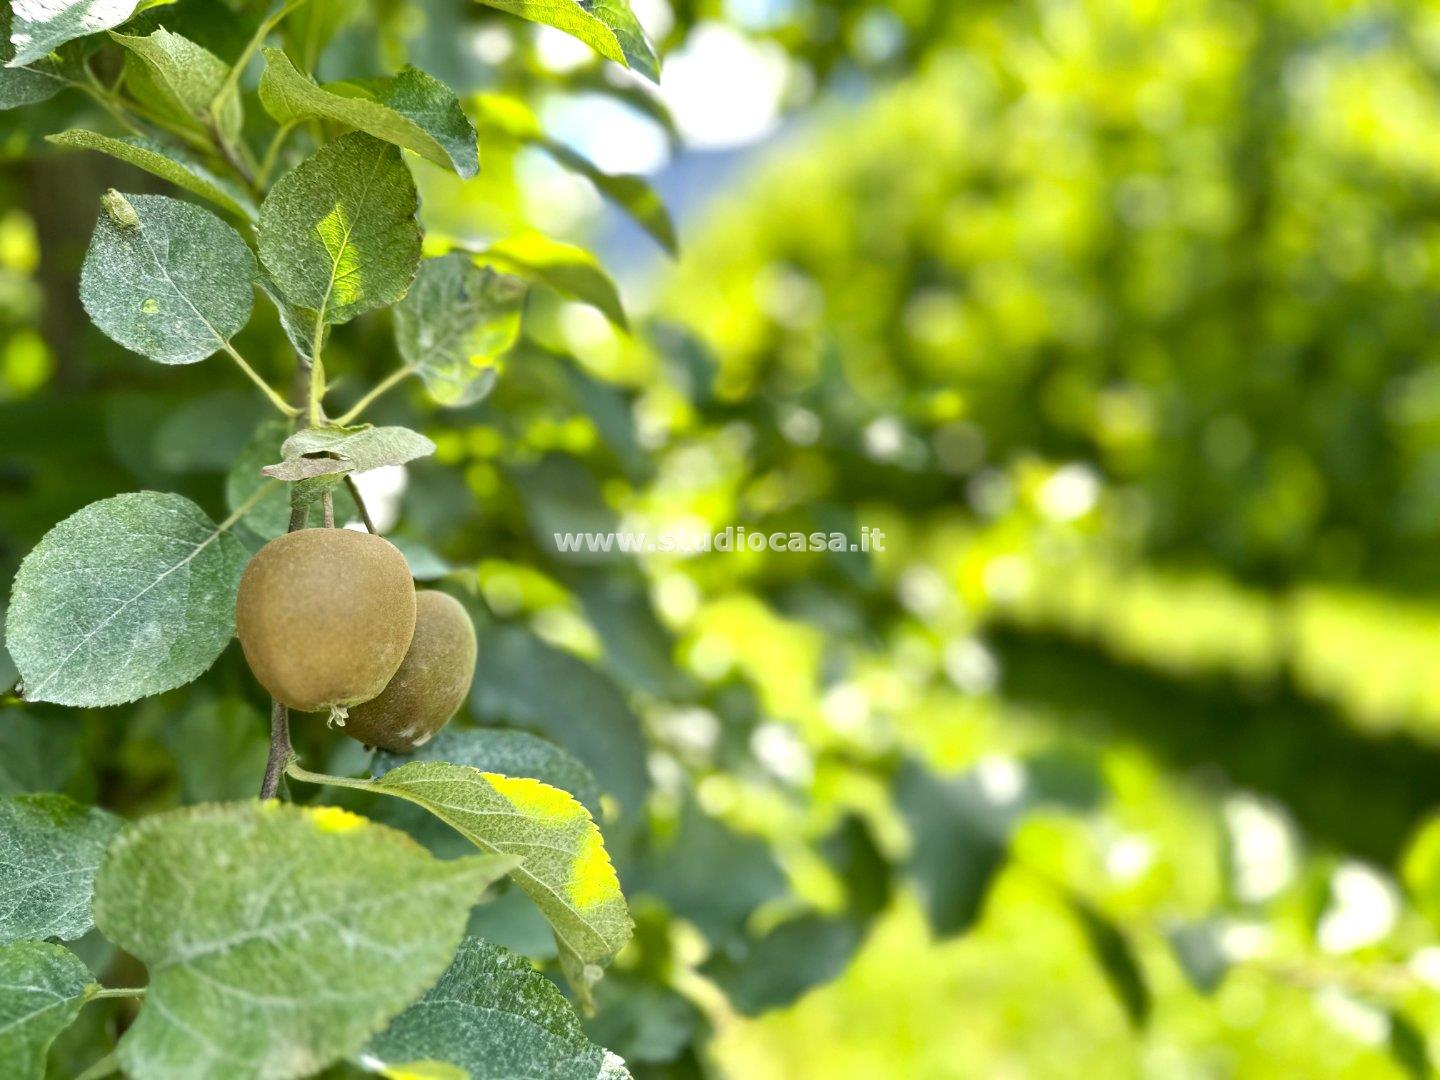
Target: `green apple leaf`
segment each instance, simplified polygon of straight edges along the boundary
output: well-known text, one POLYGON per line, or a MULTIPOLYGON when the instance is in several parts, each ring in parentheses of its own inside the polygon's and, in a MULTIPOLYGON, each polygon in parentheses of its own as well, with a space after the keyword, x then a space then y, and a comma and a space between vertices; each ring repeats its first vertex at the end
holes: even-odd
POLYGON ((659 83, 660 65, 658 57, 626 0, 481 0, 487 5, 531 21, 557 28, 586 43, 600 55, 634 69, 655 83, 659 83))
POLYGON ((229 213, 248 220, 254 217, 256 209, 251 199, 238 185, 211 172, 204 165, 178 149, 155 140, 137 136, 115 138, 83 129, 74 129, 47 136, 47 141, 64 147, 95 150, 141 168, 215 204, 229 213))
POLYGON ((440 81, 414 67, 406 67, 397 76, 322 86, 296 68, 283 50, 264 49, 267 65, 259 89, 261 103, 274 119, 285 124, 318 117, 343 124, 413 152, 468 179, 478 172, 477 133, 453 92, 440 81))
POLYGON ((595 307, 620 329, 628 331, 628 323, 618 289, 594 256, 583 248, 554 240, 536 231, 526 231, 507 237, 475 255, 477 261, 503 271, 541 282, 560 293, 595 307))
POLYGON ((394 302, 404 295, 420 263, 421 235, 415 216, 419 203, 415 185, 397 147, 359 131, 326 145, 277 182, 262 205, 259 223, 260 256, 282 295, 293 305, 314 310, 320 323, 343 323, 363 312, 394 302))
POLYGON ((496 361, 518 338, 527 287, 520 279, 480 267, 466 254, 456 252, 424 261, 408 294, 395 308, 395 336, 402 358, 420 375, 432 397, 443 406, 463 406, 482 400, 493 386, 497 375, 496 361))
POLYGON ((112 32, 109 36, 126 50, 126 87, 137 99, 162 115, 173 118, 198 131, 207 133, 213 128, 233 141, 243 125, 243 110, 238 95, 227 95, 218 115, 212 114, 212 105, 226 85, 230 70, 229 65, 205 48, 162 27, 143 37, 112 32))
POLYGON ((59 938, 73 941, 92 929, 91 904, 94 877, 106 848, 123 821, 100 808, 81 806, 65 796, 46 793, 0 798, 0 863, 6 870, 0 881, 0 945, 23 939, 59 938))
POLYGON ((258 272, 254 256, 239 234, 208 210, 176 199, 157 195, 125 195, 112 190, 102 197, 102 208, 82 270, 79 295, 95 325, 120 344, 162 364, 198 363, 223 347, 247 324, 253 309, 254 285, 258 272))
POLYGON ((445 862, 435 859, 404 835, 334 807, 306 808, 272 802, 211 805, 152 816, 126 829, 113 844, 96 879, 95 918, 103 934, 148 965, 151 979, 141 1013, 121 1039, 117 1053, 123 1069, 145 1079, 232 1080, 236 1077, 301 1077, 355 1052, 443 973, 463 935, 468 911, 486 887, 515 864, 513 859, 479 856, 445 862))
POLYGON ((415 761, 389 771, 376 781, 321 776, 292 768, 291 775, 303 780, 383 793, 407 800, 431 812, 487 853, 519 855, 524 860, 511 875, 549 921, 558 945, 562 968, 581 1000, 589 1006, 592 986, 603 976, 603 966, 629 941, 634 926, 600 830, 585 807, 565 792, 534 779, 510 777, 450 763, 415 761))
POLYGON ((365 425, 356 427, 305 428, 287 438, 281 448, 282 463, 265 467, 262 471, 265 475, 287 481, 298 481, 329 472, 363 472, 390 465, 399 465, 435 453, 435 443, 411 429, 397 426, 377 427, 365 425), (312 454, 328 454, 334 457, 318 459, 305 457, 312 454), (312 466, 323 466, 313 472, 307 469, 312 466))
POLYGON ((393 1069, 408 1062, 423 1061, 454 1065, 472 1080, 503 1080, 523 1076, 542 1076, 549 1080, 623 1080, 630 1076, 620 1058, 588 1040, 572 1007, 551 982, 533 968, 527 959, 479 938, 468 937, 462 943, 452 963, 433 988, 395 1020, 368 1045, 360 1060, 370 1068, 393 1069))
POLYGON ((0 949, 0 1061, 4 1062, 6 1076, 15 1080, 41 1080, 45 1076, 47 1054, 56 1037, 74 1021, 87 999, 98 989, 87 966, 70 951, 58 945, 40 941, 20 941, 0 949))
MULTIPOLYGON (((298 355, 306 361, 312 361, 315 353, 315 333, 319 324, 316 311, 290 304, 280 293, 278 289, 268 277, 262 274, 259 280, 260 289, 275 307, 283 331, 298 355)), ((324 338, 328 337, 328 327, 322 327, 322 349, 324 338)))
POLYGON ((494 728, 460 728, 453 724, 444 728, 431 740, 410 754, 397 754, 382 750, 376 753, 371 766, 372 777, 380 778, 393 769, 414 761, 446 762, 509 776, 529 777, 571 794, 594 814, 598 814, 600 805, 598 784, 590 769, 557 744, 527 732, 494 728))
MULTIPOLYGON (((249 501, 270 482, 261 470, 281 457, 283 444, 292 433, 292 424, 275 417, 262 422, 226 475, 226 498, 228 507, 233 513, 250 504, 240 521, 246 531, 264 540, 272 539, 287 531, 291 513, 290 492, 283 486, 273 486, 254 502, 249 501)), ((337 521, 342 522, 358 516, 358 510, 349 491, 342 487, 334 491, 334 508, 337 521)))
MULTIPOLYGON (((53 59, 46 58, 27 66, 0 66, 0 111, 44 102, 71 83, 53 59)), ((0 65, 8 65, 15 59, 15 49, 11 42, 13 18, 9 4, 0 4, 0 65)))
POLYGON ((16 53, 7 63, 12 67, 22 67, 42 58, 64 43, 120 25, 139 9, 149 5, 133 0, 12 0, 13 23, 10 29, 10 41, 16 53))
POLYGON ((249 554, 230 532, 231 522, 218 526, 191 500, 172 494, 140 491, 95 502, 57 524, 25 558, 16 577, 6 623, 6 646, 22 676, 25 698, 79 706, 117 705, 184 685, 208 669, 233 635, 235 594, 249 554))

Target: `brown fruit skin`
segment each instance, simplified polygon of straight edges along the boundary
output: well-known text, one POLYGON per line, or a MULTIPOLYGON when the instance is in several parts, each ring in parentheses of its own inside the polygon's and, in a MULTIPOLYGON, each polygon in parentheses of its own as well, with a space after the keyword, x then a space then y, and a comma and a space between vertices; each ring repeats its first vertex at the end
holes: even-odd
POLYGON ((253 674, 275 699, 302 713, 349 707, 376 697, 399 668, 414 633, 416 605, 414 587, 406 561, 398 549, 379 536, 342 529, 315 528, 285 534, 267 543, 251 560, 242 577, 236 601, 236 631, 253 674))
POLYGON ((467 696, 474 673, 477 655, 477 641, 474 627, 463 606, 448 594, 436 591, 417 592, 417 614, 414 636, 406 656, 388 686, 377 697, 351 709, 343 731, 365 744, 400 753, 410 752, 431 739, 457 711, 467 696))

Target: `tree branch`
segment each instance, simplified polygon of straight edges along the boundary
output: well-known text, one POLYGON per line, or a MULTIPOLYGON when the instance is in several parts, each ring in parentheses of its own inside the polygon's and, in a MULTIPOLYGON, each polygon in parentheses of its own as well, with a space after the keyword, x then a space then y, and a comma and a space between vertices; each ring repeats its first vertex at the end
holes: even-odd
POLYGON ((259 797, 263 800, 277 797, 280 783, 286 766, 294 754, 289 731, 288 708, 279 701, 272 698, 270 747, 259 797))
MULTIPOLYGON (((294 756, 289 726, 288 706, 272 697, 270 743, 265 772, 260 791, 261 800, 277 797, 286 766, 294 756)), ((304 529, 308 522, 309 513, 308 506, 297 502, 294 498, 292 489, 291 513, 287 531, 294 532, 304 529)), ((309 371, 302 356, 297 363, 294 382, 296 399, 303 401, 308 393, 309 371)), ((306 426, 307 418, 302 410, 296 418, 297 430, 306 426)))

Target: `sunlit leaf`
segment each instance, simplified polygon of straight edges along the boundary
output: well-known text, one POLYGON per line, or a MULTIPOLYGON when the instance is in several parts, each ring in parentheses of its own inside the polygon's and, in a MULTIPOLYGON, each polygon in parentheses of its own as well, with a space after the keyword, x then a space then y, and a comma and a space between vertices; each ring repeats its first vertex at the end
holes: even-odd
POLYGON ((227 527, 216 526, 192 501, 177 495, 143 492, 116 496, 87 506, 55 526, 25 558, 16 577, 6 623, 6 646, 21 673, 26 699, 84 706, 120 704, 183 685, 207 670, 233 634, 235 595, 248 555, 227 527))
POLYGON ((0 944, 23 939, 58 938, 71 941, 92 929, 90 903, 95 873, 106 847, 123 822, 100 808, 82 806, 59 794, 32 794, 0 798, 0 863, 6 871, 0 878, 0 944))
POLYGON ((625 212, 667 251, 673 254, 678 253, 678 242, 672 218, 662 199, 646 179, 639 175, 609 173, 596 166, 589 158, 545 134, 537 117, 523 100, 509 95, 485 94, 477 97, 476 106, 485 120, 511 138, 541 148, 560 164, 590 181, 601 194, 625 212))
POLYGON ((463 177, 472 177, 478 170, 477 133, 451 89, 419 69, 407 66, 397 76, 322 86, 296 68, 282 49, 265 49, 267 66, 260 85, 260 98, 269 115, 283 124, 313 118, 323 118, 351 127, 414 152, 439 166, 450 168, 463 177))
POLYGON ((467 912, 488 884, 514 864, 510 859, 479 856, 442 863, 403 835, 339 809, 250 802, 209 806, 152 816, 124 830, 111 847, 96 882, 95 919, 104 934, 147 965, 151 974, 145 1004, 118 1046, 123 1068, 139 1077, 229 1080, 238 1076, 301 1077, 355 1051, 421 993, 446 968, 462 936, 467 912))
POLYGON ((444 1062, 459 1067, 470 1080, 508 1080, 521 1076, 544 1077, 548 1080, 622 1080, 630 1075, 619 1058, 588 1040, 571 1005, 526 959, 473 936, 462 943, 452 964, 433 988, 370 1043, 360 1060, 375 1069, 412 1061, 444 1062))
POLYGON ((420 231, 414 216, 419 205, 415 184, 396 146, 357 131, 325 146, 276 183, 261 207, 259 223, 260 256, 283 296, 292 304, 319 312, 324 323, 343 323, 361 313, 397 300, 404 294, 420 263, 420 231))
POLYGON ((560 29, 584 42, 601 55, 635 69, 655 83, 659 83, 660 67, 658 58, 626 0, 481 0, 486 4, 528 20, 560 29))
POLYGON ((504 271, 544 283, 561 294, 593 306, 619 328, 628 330, 628 323, 618 290, 592 254, 580 247, 554 240, 538 232, 528 231, 508 237, 475 255, 478 261, 504 271))

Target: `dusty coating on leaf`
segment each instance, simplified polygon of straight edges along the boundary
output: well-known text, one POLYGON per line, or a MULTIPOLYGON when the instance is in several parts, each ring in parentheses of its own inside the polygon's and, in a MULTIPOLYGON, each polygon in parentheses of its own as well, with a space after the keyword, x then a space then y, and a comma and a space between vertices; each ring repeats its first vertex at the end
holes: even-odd
POLYGON ((259 270, 248 245, 234 229, 202 207, 162 195, 122 195, 112 190, 105 195, 81 272, 80 295, 87 314, 106 335, 124 347, 162 364, 190 364, 214 354, 248 323, 253 309, 253 284, 259 270))
POLYGON ((47 1053, 55 1038, 74 1021, 87 997, 96 989, 87 966, 70 951, 58 945, 40 941, 20 941, 0 949, 0 1057, 6 1078, 43 1077, 47 1053))
POLYGON ((110 846, 96 880, 95 921, 106 936, 146 964, 150 973, 145 1005, 118 1043, 118 1061, 129 1074, 153 1080, 209 1080, 310 1075, 363 1044, 409 1004, 444 971, 461 939, 469 910, 486 886, 513 866, 513 860, 478 857, 441 862, 403 834, 345 812, 248 802, 197 807, 154 815, 127 828, 110 846))
POLYGON ((14 581, 5 627, 7 648, 21 674, 27 700, 84 706, 120 704, 180 686, 206 671, 227 645, 234 631, 233 601, 247 555, 244 546, 189 500, 177 495, 143 492, 115 496, 90 505, 56 525, 25 558, 14 581))
POLYGON ((123 823, 121 819, 99 808, 81 806, 64 795, 45 793, 0 798, 0 908, 0 945, 23 939, 77 939, 93 927, 90 904, 95 874, 108 845, 123 823))
POLYGON ((519 335, 527 287, 523 280, 477 266, 471 257, 458 252, 424 260, 413 286, 394 310, 396 343, 407 364, 417 370, 434 400, 449 407, 474 403, 487 395, 496 380, 498 356, 511 348, 519 335))
POLYGON ((574 1011, 555 986, 525 958, 478 938, 469 937, 460 945, 450 967, 424 997, 394 1020, 388 1029, 370 1043, 360 1060, 390 1077, 411 1076, 434 1080, 436 1065, 463 1076, 480 1078, 543 1077, 547 1080, 628 1080, 629 1075, 619 1058, 590 1041, 574 1011))

